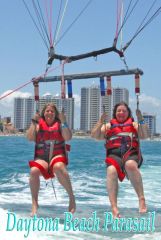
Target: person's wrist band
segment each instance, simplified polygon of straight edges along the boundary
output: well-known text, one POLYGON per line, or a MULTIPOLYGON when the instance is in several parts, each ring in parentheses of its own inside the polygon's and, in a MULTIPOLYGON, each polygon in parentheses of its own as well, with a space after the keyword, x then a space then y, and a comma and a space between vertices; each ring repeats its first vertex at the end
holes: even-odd
POLYGON ((145 123, 144 119, 140 120, 139 123, 140 125, 145 124, 145 123))
POLYGON ((31 119, 32 123, 36 124, 34 123, 36 123, 37 125, 38 121, 34 119, 31 119))
POLYGON ((63 123, 61 123, 62 130, 64 128, 68 128, 68 124, 65 122, 63 123))

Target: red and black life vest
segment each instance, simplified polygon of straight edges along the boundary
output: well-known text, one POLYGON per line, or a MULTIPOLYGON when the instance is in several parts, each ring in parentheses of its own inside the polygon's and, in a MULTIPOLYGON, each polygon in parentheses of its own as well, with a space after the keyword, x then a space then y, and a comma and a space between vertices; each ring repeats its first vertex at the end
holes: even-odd
POLYGON ((134 150, 138 151, 139 146, 137 130, 134 127, 132 118, 128 118, 124 123, 119 123, 116 119, 112 119, 110 122, 111 124, 111 128, 106 131, 106 144, 105 144, 107 151, 107 156, 108 154, 108 150, 116 148, 120 148, 124 154, 125 152, 131 148, 132 149, 136 149, 134 150))
MULTIPOLYGON (((52 126, 48 126, 46 122, 41 118, 39 121, 39 130, 36 136, 35 153, 35 158, 39 158, 44 160, 49 161, 50 143, 52 140, 54 144, 53 150, 53 154, 52 152, 53 157, 60 154, 66 155, 66 150, 70 150, 68 149, 66 149, 66 145, 63 137, 61 133, 60 122, 54 122, 52 126)), ((68 144, 67 146, 69 146, 68 144)))
POLYGON ((118 173, 118 178, 119 176, 120 181, 124 181, 125 173, 128 179, 128 175, 127 175, 124 167, 126 162, 129 157, 133 155, 137 155, 138 157, 138 167, 140 167, 142 163, 143 159, 141 153, 139 145, 139 140, 137 131, 134 127, 133 124, 133 120, 132 118, 128 118, 124 123, 119 123, 115 118, 110 121, 111 125, 110 129, 107 130, 105 135, 106 139, 106 145, 105 143, 106 151, 106 160, 105 160, 107 164, 114 165, 118 173), (121 164, 120 166, 112 155, 115 155, 121 158, 121 164))

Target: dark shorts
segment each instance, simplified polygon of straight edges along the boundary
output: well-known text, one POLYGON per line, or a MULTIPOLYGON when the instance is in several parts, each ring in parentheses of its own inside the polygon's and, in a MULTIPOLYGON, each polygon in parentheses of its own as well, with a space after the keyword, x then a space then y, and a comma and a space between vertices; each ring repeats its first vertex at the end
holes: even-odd
MULTIPOLYGON (((138 154, 137 152, 133 152, 127 156, 126 160, 124 161, 122 161, 123 158, 121 154, 120 149, 116 148, 118 149, 113 149, 108 151, 108 156, 107 156, 105 161, 107 166, 107 167, 111 165, 115 166, 115 167, 117 171, 120 182, 121 180, 122 182, 126 175, 125 174, 125 172, 124 165, 126 161, 131 160, 133 160, 138 163, 138 167, 140 167, 141 166, 140 161, 138 158, 138 154)), ((133 148, 132 150, 134 150, 133 148)))
MULTIPOLYGON (((108 156, 108 157, 112 157, 113 158, 117 161, 121 168, 123 167, 122 161, 122 157, 121 154, 120 149, 113 149, 109 151, 108 156)), ((138 158, 138 154, 136 153, 132 153, 134 154, 130 154, 127 158, 126 161, 131 160, 133 160, 137 162, 137 163, 139 162, 138 158)))

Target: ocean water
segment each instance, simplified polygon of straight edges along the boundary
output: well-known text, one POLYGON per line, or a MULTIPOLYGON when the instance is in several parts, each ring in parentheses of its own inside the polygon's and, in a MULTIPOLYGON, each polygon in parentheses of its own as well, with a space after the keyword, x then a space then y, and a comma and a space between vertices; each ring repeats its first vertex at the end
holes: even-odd
MULTIPOLYGON (((144 162, 141 168, 146 199, 148 208, 148 212, 155 212, 155 228, 153 231, 135 232, 127 232, 123 230, 122 232, 112 231, 111 225, 104 231, 102 227, 96 230, 86 232, 82 230, 80 231, 64 230, 65 215, 64 212, 67 212, 68 204, 68 196, 55 178, 54 185, 56 191, 57 199, 56 201, 52 187, 51 180, 47 182, 41 177, 41 186, 39 194, 39 206, 38 217, 42 219, 50 218, 54 219, 59 218, 60 222, 58 231, 48 231, 44 229, 31 230, 26 237, 27 230, 23 227, 19 221, 19 232, 15 227, 12 231, 7 231, 8 212, 12 212, 11 217, 13 222, 13 216, 16 216, 15 221, 22 219, 30 219, 31 201, 30 191, 28 182, 29 178, 29 172, 28 161, 33 158, 34 147, 34 143, 30 142, 23 136, 1 136, 0 139, 0 220, 0 240, 29 239, 66 239, 70 240, 74 239, 81 240, 92 239, 90 240, 99 239, 150 239, 161 240, 161 157, 161 142, 149 141, 141 141, 141 147, 144 158, 144 162)), ((95 213, 100 222, 100 227, 104 222, 106 212, 110 214, 110 206, 106 190, 106 170, 104 162, 105 155, 104 142, 91 139, 83 139, 73 138, 71 142, 70 162, 68 169, 76 198, 77 210, 73 217, 81 221, 82 218, 91 218, 95 213)), ((137 197, 129 181, 127 180, 120 184, 118 200, 118 204, 122 217, 126 218, 148 218, 148 213, 142 216, 138 212, 138 202, 137 197)))

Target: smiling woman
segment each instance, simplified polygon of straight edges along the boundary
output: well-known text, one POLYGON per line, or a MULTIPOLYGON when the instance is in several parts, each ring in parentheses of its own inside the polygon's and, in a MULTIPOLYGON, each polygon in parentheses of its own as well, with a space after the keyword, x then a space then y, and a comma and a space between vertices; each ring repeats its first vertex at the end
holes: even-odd
POLYGON ((147 128, 143 120, 140 110, 135 111, 139 121, 139 124, 134 121, 131 114, 131 111, 127 104, 123 102, 119 102, 121 103, 116 104, 113 111, 113 119, 108 123, 106 123, 106 114, 104 113, 92 131, 92 137, 102 140, 105 139, 106 141, 105 145, 106 149, 106 157, 105 162, 107 166, 107 188, 111 205, 113 216, 115 218, 120 217, 120 216, 117 204, 118 186, 118 178, 121 182, 126 177, 130 180, 136 192, 139 199, 139 212, 144 214, 147 210, 145 202, 143 186, 141 174, 139 170, 143 160, 142 157, 139 144, 139 134, 142 138, 146 138, 148 136, 147 132, 147 128))
POLYGON ((32 197, 32 211, 31 215, 33 216, 36 214, 38 206, 38 195, 40 184, 40 180, 39 178, 41 174, 45 179, 53 178, 56 175, 59 181, 64 188, 67 192, 69 196, 69 211, 74 214, 75 210, 75 200, 68 172, 66 166, 68 162, 67 150, 69 150, 69 145, 65 144, 65 141, 72 139, 72 134, 66 122, 66 119, 64 113, 59 113, 55 105, 51 103, 47 103, 44 107, 40 116, 38 112, 33 119, 29 129, 27 133, 27 138, 31 141, 35 141, 35 152, 34 161, 30 161, 29 164, 31 168, 30 179, 30 186, 32 197))

